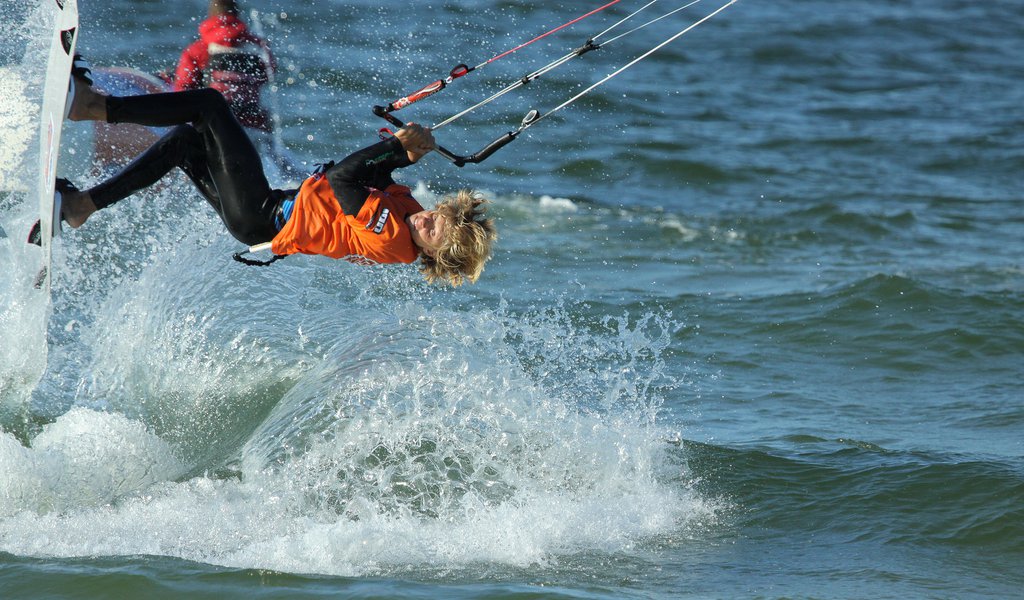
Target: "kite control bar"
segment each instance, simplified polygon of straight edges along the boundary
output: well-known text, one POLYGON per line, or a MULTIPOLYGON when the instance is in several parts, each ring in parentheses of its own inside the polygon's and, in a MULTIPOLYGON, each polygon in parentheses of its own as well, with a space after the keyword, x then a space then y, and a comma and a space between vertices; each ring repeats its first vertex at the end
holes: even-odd
MULTIPOLYGON (((400 128, 405 124, 391 114, 442 90, 455 80, 515 52, 563 29, 621 2, 621 0, 609 0, 598 7, 563 24, 499 54, 475 66, 460 64, 451 69, 447 77, 435 81, 406 96, 389 103, 385 106, 373 106, 373 113, 400 128)), ((532 109, 526 116, 518 129, 507 133, 492 142, 481 150, 469 156, 459 156, 439 145, 435 150, 459 167, 469 163, 479 163, 510 142, 525 129, 541 118, 538 111, 532 109)), ((484 103, 529 82, 545 71, 539 71, 522 79, 484 103)), ((434 130, 455 119, 454 118, 434 126, 434 130)), ((597 48, 588 39, 587 50, 597 48)), ((570 56, 580 55, 584 52, 578 50, 570 56)), ((471 109, 479 108, 483 103, 471 109)))
MULTIPOLYGON (((556 107, 542 114, 533 109, 526 115, 518 128, 505 134, 470 156, 459 156, 439 145, 434 149, 460 168, 469 163, 480 163, 510 142, 526 129, 556 112, 563 109, 608 81, 726 9, 739 0, 722 0, 724 4, 689 25, 556 107)), ((703 0, 689 0, 684 4, 625 32, 599 43, 597 40, 657 2, 652 0, 640 8, 601 32, 589 38, 584 45, 510 84, 486 99, 432 126, 436 130, 520 87, 527 84, 563 64, 682 11, 703 0)), ((608 8, 621 0, 613 0, 600 7, 512 49, 502 53, 472 68, 462 63, 451 70, 448 77, 436 81, 386 106, 373 106, 374 114, 401 128, 405 124, 391 113, 436 93, 442 90, 456 79, 514 52, 561 29, 608 8)))
MULTIPOLYGON (((538 110, 531 110, 527 114, 518 128, 514 131, 510 131, 496 139, 479 151, 468 156, 460 156, 439 145, 435 146, 436 151, 460 168, 470 163, 481 163, 497 151, 512 141, 524 130, 541 118, 538 110)), ((396 117, 385 107, 377 105, 373 107, 374 114, 386 120, 396 127, 404 127, 404 123, 396 117)))
POLYGON ((456 79, 464 76, 491 63, 514 53, 546 37, 602 11, 620 2, 622 0, 611 0, 605 4, 529 40, 499 54, 473 67, 466 64, 459 64, 452 69, 447 77, 435 81, 410 94, 388 104, 384 109, 388 112, 394 112, 432 95, 442 90, 456 79))

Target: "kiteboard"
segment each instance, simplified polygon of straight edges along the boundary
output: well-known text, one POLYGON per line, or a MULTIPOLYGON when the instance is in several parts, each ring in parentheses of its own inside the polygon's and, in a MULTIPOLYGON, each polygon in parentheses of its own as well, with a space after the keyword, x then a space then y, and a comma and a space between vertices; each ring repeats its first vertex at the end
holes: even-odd
POLYGON ((56 192, 56 179, 62 129, 68 101, 69 80, 73 63, 78 31, 78 15, 77 0, 47 0, 53 15, 53 28, 50 33, 49 48, 41 109, 39 115, 39 157, 37 167, 36 193, 39 212, 38 235, 36 241, 30 233, 30 242, 38 241, 42 249, 41 267, 34 286, 49 293, 51 282, 51 266, 53 242, 60 234, 61 210, 56 192))

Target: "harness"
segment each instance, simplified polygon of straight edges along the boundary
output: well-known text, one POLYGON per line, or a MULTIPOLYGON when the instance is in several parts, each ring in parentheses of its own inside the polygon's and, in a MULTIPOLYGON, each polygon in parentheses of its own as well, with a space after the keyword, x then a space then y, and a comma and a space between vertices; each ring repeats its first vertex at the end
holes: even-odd
MULTIPOLYGON (((246 258, 243 255, 269 249, 272 242, 265 242, 235 253, 231 256, 234 260, 248 266, 267 266, 288 256, 287 254, 280 255, 276 254, 269 260, 264 261, 246 258)), ((301 186, 294 196, 281 201, 274 214, 274 226, 279 232, 289 220, 293 212, 296 202, 301 191, 301 186)), ((324 177, 326 170, 335 165, 334 161, 317 165, 317 166, 307 179, 324 177)))

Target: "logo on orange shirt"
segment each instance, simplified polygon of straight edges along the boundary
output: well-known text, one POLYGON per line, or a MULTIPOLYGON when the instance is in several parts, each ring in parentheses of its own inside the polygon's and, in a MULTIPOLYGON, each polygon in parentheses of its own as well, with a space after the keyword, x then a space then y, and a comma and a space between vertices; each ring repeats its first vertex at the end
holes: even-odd
POLYGON ((385 225, 388 218, 390 214, 390 210, 384 207, 373 229, 374 233, 379 234, 383 231, 385 225))

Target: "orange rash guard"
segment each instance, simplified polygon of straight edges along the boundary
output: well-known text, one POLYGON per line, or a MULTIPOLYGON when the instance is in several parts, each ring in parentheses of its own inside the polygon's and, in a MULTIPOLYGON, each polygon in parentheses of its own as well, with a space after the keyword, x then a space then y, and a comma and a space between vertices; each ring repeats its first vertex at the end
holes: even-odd
POLYGON ((298 253, 327 256, 337 259, 344 258, 355 263, 413 263, 419 256, 420 252, 414 241, 405 217, 425 209, 411 196, 409 187, 391 183, 384 191, 373 189, 356 215, 345 215, 326 177, 320 173, 304 181, 298 193, 290 218, 272 241, 272 252, 282 255, 298 253))

